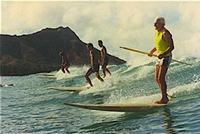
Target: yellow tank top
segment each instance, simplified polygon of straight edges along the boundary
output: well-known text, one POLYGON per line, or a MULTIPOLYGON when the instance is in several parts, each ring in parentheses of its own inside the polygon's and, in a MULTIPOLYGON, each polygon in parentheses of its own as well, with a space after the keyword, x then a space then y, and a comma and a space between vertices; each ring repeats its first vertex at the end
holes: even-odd
MULTIPOLYGON (((156 30, 154 37, 154 40, 155 46, 157 50, 158 55, 162 54, 167 50, 168 46, 166 42, 162 39, 162 34, 163 36, 162 32, 163 31, 159 32, 156 30)), ((166 56, 170 56, 170 53, 166 55, 166 56)))

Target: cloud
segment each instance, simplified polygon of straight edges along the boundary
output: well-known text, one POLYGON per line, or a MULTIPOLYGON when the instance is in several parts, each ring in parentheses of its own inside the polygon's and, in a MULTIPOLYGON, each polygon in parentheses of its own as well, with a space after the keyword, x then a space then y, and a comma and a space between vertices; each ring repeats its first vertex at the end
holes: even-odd
POLYGON ((42 28, 51 27, 57 27, 58 24, 62 24, 62 14, 60 14, 60 11, 62 11, 62 8, 57 8, 57 4, 53 2, 15 2, 4 2, 6 1, 2 2, 2 33, 14 34, 18 34, 16 35, 22 34, 36 32, 36 30, 41 30, 42 28))
MULTIPOLYGON (((178 2, 166 1, 162 2, 156 1, 109 1, 64 1, 60 2, 52 1, 37 1, 25 2, 19 1, 11 2, 2 1, 2 18, 1 33, 6 34, 15 34, 20 35, 22 34, 33 33, 47 27, 53 27, 53 28, 61 26, 65 27, 69 26, 79 37, 84 42, 91 42, 98 48, 97 40, 102 39, 107 47, 109 53, 118 56, 127 60, 133 60, 137 54, 119 49, 119 46, 125 46, 146 51, 149 51, 153 46, 153 37, 154 31, 153 22, 156 16, 163 16, 166 20, 166 26, 173 35, 175 46, 175 57, 179 58, 186 54, 189 56, 200 56, 199 54, 195 54, 187 49, 190 49, 187 43, 191 42, 193 47, 200 48, 197 44, 199 41, 199 34, 200 30, 199 26, 200 2, 196 1, 190 2, 186 2, 176 1, 178 2)), ((200 49, 194 49, 195 52, 200 49)))
POLYGON ((198 16, 198 15, 200 12, 199 5, 200 7, 200 2, 196 2, 198 1, 194 2, 190 3, 191 2, 182 3, 180 4, 178 9, 180 13, 180 20, 181 24, 186 25, 188 25, 188 29, 190 29, 194 30, 194 27, 198 28, 195 30, 199 30, 200 26, 199 27, 200 20, 198 16))

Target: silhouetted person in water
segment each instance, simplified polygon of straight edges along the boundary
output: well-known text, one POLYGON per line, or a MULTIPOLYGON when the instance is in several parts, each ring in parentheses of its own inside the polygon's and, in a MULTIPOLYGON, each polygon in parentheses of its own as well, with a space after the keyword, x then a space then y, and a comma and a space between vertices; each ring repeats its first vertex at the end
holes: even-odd
POLYGON ((107 51, 105 46, 104 46, 102 41, 100 40, 99 39, 98 44, 101 49, 100 51, 101 53, 101 62, 103 74, 104 75, 103 78, 107 77, 106 76, 106 72, 108 72, 111 76, 111 74, 107 67, 109 60, 108 56, 107 55, 107 51))
POLYGON ((69 74, 70 72, 68 69, 70 65, 69 60, 67 56, 64 52, 60 52, 59 54, 61 57, 62 58, 61 67, 62 72, 65 73, 66 70, 69 74))
POLYGON ((97 78, 101 81, 103 82, 104 80, 100 77, 99 72, 99 66, 100 54, 96 51, 95 51, 92 43, 88 43, 87 46, 86 46, 90 54, 90 59, 91 67, 86 73, 85 75, 86 81, 90 84, 91 88, 93 85, 89 77, 92 73, 95 73, 97 78))

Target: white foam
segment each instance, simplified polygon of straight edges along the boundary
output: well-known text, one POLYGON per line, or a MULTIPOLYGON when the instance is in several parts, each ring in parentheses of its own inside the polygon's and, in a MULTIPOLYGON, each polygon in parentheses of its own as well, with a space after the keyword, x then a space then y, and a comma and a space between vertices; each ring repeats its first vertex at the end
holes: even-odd
POLYGON ((172 95, 176 93, 179 93, 185 91, 191 91, 195 89, 199 89, 200 87, 200 81, 198 81, 188 84, 177 86, 173 88, 170 90, 169 89, 169 94, 172 95))
POLYGON ((83 77, 86 72, 88 67, 86 66, 79 67, 73 66, 71 67, 69 67, 70 74, 66 72, 64 73, 60 70, 57 72, 56 72, 55 76, 57 80, 66 79, 78 76, 83 75, 83 77))

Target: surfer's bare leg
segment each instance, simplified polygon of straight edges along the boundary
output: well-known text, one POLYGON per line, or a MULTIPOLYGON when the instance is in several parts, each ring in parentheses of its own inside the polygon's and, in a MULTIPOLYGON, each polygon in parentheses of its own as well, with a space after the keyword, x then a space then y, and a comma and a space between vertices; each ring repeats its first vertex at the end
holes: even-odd
POLYGON ((65 69, 63 65, 61 68, 61 69, 63 73, 65 73, 65 69))
POLYGON ((70 75, 70 70, 69 72, 68 67, 65 67, 65 69, 70 75))
POLYGON ((159 74, 160 66, 158 65, 156 65, 155 74, 155 79, 158 85, 159 89, 161 89, 161 86, 159 80, 159 74))
POLYGON ((86 81, 90 84, 91 88, 93 86, 91 81, 89 77, 93 72, 91 67, 86 73, 85 75, 86 81))
POLYGON ((96 76, 100 81, 104 82, 104 80, 100 77, 99 72, 96 72, 96 76))
POLYGON ((165 76, 167 72, 168 68, 164 66, 162 66, 156 65, 156 73, 155 78, 157 82, 161 92, 162 96, 161 100, 160 100, 155 103, 168 103, 169 100, 167 96, 167 85, 165 80, 165 76))
POLYGON ((108 65, 104 64, 102 67, 103 75, 104 75, 103 78, 107 77, 106 76, 106 71, 111 75, 110 71, 108 70, 106 66, 108 65))
POLYGON ((107 67, 106 70, 111 76, 111 73, 108 69, 107 67))
POLYGON ((106 76, 106 68, 105 63, 102 67, 102 71, 104 76, 102 77, 105 78, 106 76))

